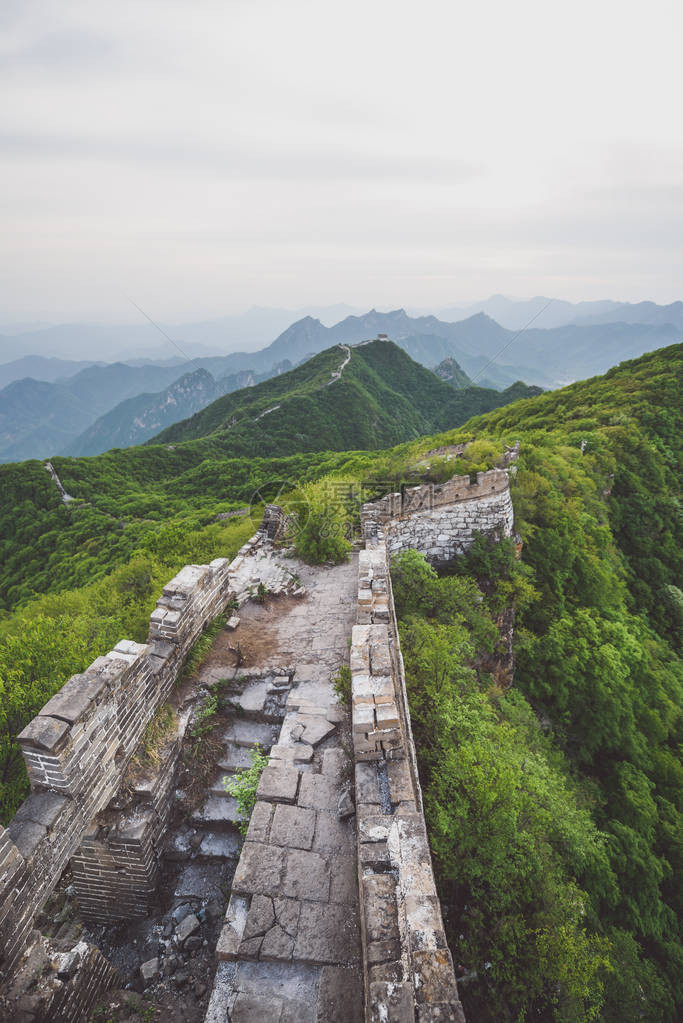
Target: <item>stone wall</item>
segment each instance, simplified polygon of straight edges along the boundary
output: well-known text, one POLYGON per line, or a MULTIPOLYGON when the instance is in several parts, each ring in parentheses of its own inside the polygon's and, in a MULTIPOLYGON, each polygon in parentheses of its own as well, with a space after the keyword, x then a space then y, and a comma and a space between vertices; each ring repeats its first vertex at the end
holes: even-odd
POLYGON ((358 625, 353 628, 351 652, 352 692, 352 718, 355 764, 355 785, 362 944, 367 1023, 434 1023, 438 1021, 464 1021, 433 874, 418 775, 389 572, 389 558, 383 527, 367 516, 366 549, 359 558, 358 625))
POLYGON ((157 765, 135 780, 124 779, 127 798, 119 797, 95 818, 71 861, 72 879, 76 892, 80 916, 94 924, 146 916, 153 904, 159 877, 160 853, 175 797, 175 783, 185 725, 185 720, 171 741, 167 742, 157 765))
MULTIPOLYGON (((125 771, 153 715, 166 700, 191 647, 205 626, 232 602, 243 603, 258 584, 259 556, 266 537, 259 533, 243 546, 235 560, 218 559, 205 566, 186 566, 165 588, 151 617, 148 643, 140 644, 124 640, 80 674, 73 676, 19 735, 32 791, 5 829, 0 827, 0 962, 3 977, 14 966, 25 947, 35 917, 84 839, 83 854, 75 869, 84 868, 90 850, 93 873, 87 880, 93 891, 91 914, 97 918, 95 876, 101 897, 123 897, 118 886, 107 887, 124 868, 140 883, 136 892, 131 887, 131 900, 143 899, 157 869, 151 853, 157 826, 152 820, 159 807, 151 804, 148 817, 142 812, 107 843, 108 848, 98 869, 93 844, 100 837, 89 830, 94 819, 110 802, 120 786, 125 771)), ((168 797, 168 790, 155 794, 159 805, 168 797)), ((264 568, 271 566, 264 553, 264 568)))
POLYGON ((120 985, 121 977, 98 948, 84 941, 73 944, 46 938, 35 934, 20 968, 13 977, 11 988, 0 995, 0 1018, 4 1020, 12 1019, 17 1023, 74 1023, 89 1020, 102 1001, 109 989, 120 985))
POLYGON ((419 550, 434 564, 445 564, 466 551, 472 544, 475 531, 489 532, 495 531, 504 536, 512 536, 514 516, 507 473, 499 468, 477 474, 475 483, 467 476, 457 476, 442 485, 429 484, 412 488, 404 488, 401 492, 387 495, 380 500, 364 506, 361 518, 363 529, 373 529, 373 523, 383 526, 387 549, 390 555, 409 547, 419 550))

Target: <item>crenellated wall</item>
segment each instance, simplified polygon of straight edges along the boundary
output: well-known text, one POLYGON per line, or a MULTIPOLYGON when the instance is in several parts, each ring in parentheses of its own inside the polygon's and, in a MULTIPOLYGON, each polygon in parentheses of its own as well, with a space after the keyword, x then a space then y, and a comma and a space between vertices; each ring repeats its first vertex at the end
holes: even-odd
MULTIPOLYGON (((212 618, 249 597, 263 579, 271 590, 285 592, 287 572, 272 559, 272 540, 280 535, 285 514, 276 506, 268 506, 262 528, 230 563, 222 558, 203 566, 186 566, 165 588, 152 615, 146 644, 124 640, 63 686, 19 736, 32 790, 6 829, 0 827, 0 953, 3 978, 14 969, 26 948, 33 922, 70 860, 82 913, 97 922, 146 914, 159 870, 157 848, 165 828, 174 789, 174 769, 182 743, 182 728, 169 744, 163 769, 128 802, 115 799, 131 759, 153 715, 166 700, 195 641, 212 618)), ((351 639, 353 759, 360 914, 366 1023, 464 1023, 431 864, 390 575, 390 556, 405 548, 418 548, 435 564, 448 562, 471 545, 475 531, 512 535, 513 516, 507 472, 495 469, 476 477, 456 477, 444 485, 411 488, 364 506, 361 517, 365 547, 359 554, 356 620, 351 639)), ((296 752, 288 720, 284 744, 276 746, 259 789, 260 810, 297 803, 299 817, 353 814, 353 805, 343 810, 324 774, 310 774, 282 755, 296 752), (308 801, 308 788, 323 789, 323 778, 328 805, 308 801), (295 775, 302 792, 285 790, 295 775)), ((260 889, 260 865, 246 854, 267 846, 262 817, 255 813, 235 878, 233 906, 260 889)), ((96 950, 79 946, 78 996, 86 1007, 116 977, 96 950)), ((333 706, 322 709, 299 697, 299 728, 322 727, 316 743, 333 731, 341 717, 333 706)), ((303 963, 333 963, 338 970, 348 968, 345 958, 320 958, 310 923, 297 946, 303 963)), ((243 952, 233 921, 227 919, 218 951, 220 960, 233 961, 243 952)), ((72 1019, 62 1004, 65 990, 61 973, 54 981, 54 1019, 72 1019)), ((298 847, 291 853, 292 869, 305 857, 298 847)), ((311 920, 322 912, 311 894, 311 920)), ((282 858, 281 839, 270 836, 276 853, 282 858)))
POLYGON ((364 506, 361 518, 366 549, 359 554, 358 625, 353 629, 351 653, 353 729, 362 944, 366 1002, 366 1023, 464 1021, 432 868, 407 695, 405 675, 391 587, 390 556, 406 548, 417 548, 436 564, 447 562, 470 547, 476 530, 511 536, 514 522, 507 472, 496 469, 478 475, 475 484, 467 477, 456 477, 442 486, 429 485, 408 489, 364 506))
POLYGON ((400 1023, 417 1019, 419 1023, 464 1022, 431 863, 405 685, 405 677, 393 605, 388 554, 383 528, 376 523, 367 529, 366 548, 359 556, 358 623, 353 629, 351 650, 352 706, 361 927, 367 1023, 400 1023))
POLYGON ((73 676, 18 736, 27 769, 32 791, 6 828, 0 827, 0 966, 5 977, 24 950, 35 916, 55 886, 72 856, 79 850, 74 873, 86 914, 103 919, 105 902, 122 917, 144 913, 145 893, 153 886, 156 864, 152 846, 159 835, 158 809, 170 801, 168 776, 165 790, 152 794, 149 815, 140 810, 132 821, 124 819, 104 845, 91 825, 116 794, 128 765, 152 717, 167 698, 193 644, 207 624, 233 602, 243 603, 258 583, 259 564, 270 571, 268 557, 258 560, 266 535, 258 533, 246 543, 232 562, 222 558, 203 566, 187 566, 166 585, 151 617, 149 637, 145 645, 123 639, 111 652, 95 660, 83 673, 73 676), (128 870, 129 885, 120 870, 128 870))
POLYGON ((477 474, 475 483, 467 476, 458 476, 441 485, 429 484, 405 489, 364 506, 361 517, 362 528, 373 528, 372 523, 383 527, 387 549, 390 555, 407 548, 415 548, 425 555, 432 564, 445 564, 470 548, 476 531, 488 532, 495 531, 504 536, 512 535, 514 516, 507 473, 499 468, 477 474))

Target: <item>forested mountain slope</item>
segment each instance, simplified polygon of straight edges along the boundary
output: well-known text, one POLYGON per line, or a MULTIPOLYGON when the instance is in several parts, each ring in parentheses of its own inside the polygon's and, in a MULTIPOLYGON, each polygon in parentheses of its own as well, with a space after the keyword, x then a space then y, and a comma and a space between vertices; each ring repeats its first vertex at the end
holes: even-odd
MULTIPOLYGON (((313 481, 306 496, 338 494, 352 482, 342 507, 353 524, 359 501, 405 483, 491 467, 505 444, 521 443, 511 490, 524 547, 518 563, 511 545, 479 543, 451 583, 433 580, 420 568, 397 593, 430 838, 455 961, 463 967, 462 991, 470 1020, 526 1019, 562 1023, 676 1023, 681 1007, 680 806, 683 774, 679 753, 683 682, 679 656, 683 610, 679 493, 682 416, 683 347, 679 345, 622 364, 607 374, 498 409, 456 428, 381 451, 312 452, 281 458, 224 458, 203 440, 135 448, 89 459, 54 459, 65 488, 79 500, 66 506, 39 463, 0 467, 3 559, 14 567, 4 578, 6 607, 25 602, 0 622, 0 754, 5 818, 26 789, 13 736, 53 691, 123 635, 140 640, 160 584, 184 563, 231 553, 254 528, 252 520, 215 518, 258 494, 297 507, 297 481, 313 481), (498 625, 514 606, 516 673, 510 691, 487 664, 498 625), (460 460, 446 464, 428 452, 469 441, 460 460), (37 590, 60 590, 25 603, 30 584, 37 590)), ((360 380, 372 380, 367 362, 360 380)))
POLYGON ((374 341, 351 348, 340 346, 320 354, 289 373, 248 390, 227 395, 188 420, 176 424, 155 437, 150 443, 176 443, 204 438, 229 456, 257 454, 265 450, 274 455, 316 450, 337 450, 386 446, 464 421, 469 415, 539 391, 518 383, 512 395, 475 387, 456 393, 449 385, 417 363, 391 341, 374 341), (347 360, 347 351, 351 355, 338 380, 332 377, 347 360))

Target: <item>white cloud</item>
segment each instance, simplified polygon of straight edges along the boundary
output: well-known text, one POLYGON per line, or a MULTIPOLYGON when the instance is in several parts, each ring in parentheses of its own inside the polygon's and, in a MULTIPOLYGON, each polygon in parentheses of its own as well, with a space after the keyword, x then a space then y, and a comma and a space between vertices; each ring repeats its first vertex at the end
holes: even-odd
POLYGON ((315 302, 440 306, 494 292, 670 301, 680 296, 683 145, 681 130, 678 44, 683 20, 678 4, 656 0, 646 6, 581 0, 564 6, 531 0, 460 5, 449 0, 322 3, 318 0, 147 0, 122 6, 96 0, 4 0, 0 52, 1 318, 126 318, 125 294, 144 296, 161 320, 217 314, 255 303, 294 307, 315 302))

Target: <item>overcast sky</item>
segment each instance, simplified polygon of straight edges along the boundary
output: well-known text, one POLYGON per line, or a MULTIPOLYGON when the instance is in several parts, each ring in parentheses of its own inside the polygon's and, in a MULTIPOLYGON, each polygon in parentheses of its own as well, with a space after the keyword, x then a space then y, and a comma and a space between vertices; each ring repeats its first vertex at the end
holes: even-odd
POLYGON ((499 292, 519 297, 543 294, 572 300, 602 298, 667 302, 682 298, 683 226, 682 10, 679 1, 579 0, 562 4, 548 0, 419 0, 136 0, 1 0, 0 16, 0 320, 135 320, 127 295, 156 318, 169 322, 236 312, 253 304, 292 307, 344 301, 360 307, 442 307, 499 292))

